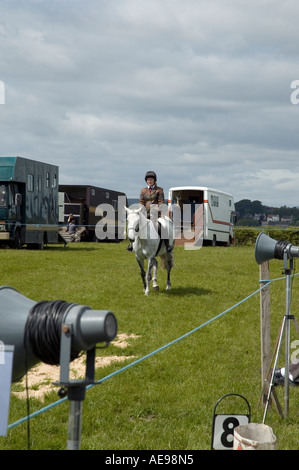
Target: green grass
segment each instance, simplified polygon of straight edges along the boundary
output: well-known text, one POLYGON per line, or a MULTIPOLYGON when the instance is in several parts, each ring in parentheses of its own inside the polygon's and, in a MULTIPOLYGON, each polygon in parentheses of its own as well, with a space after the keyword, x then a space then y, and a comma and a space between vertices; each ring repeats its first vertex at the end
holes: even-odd
MULTIPOLYGON (((262 422, 263 408, 259 403, 261 388, 260 365, 260 327, 259 294, 250 295, 259 288, 259 269, 254 257, 254 246, 218 247, 205 247, 197 251, 187 251, 182 247, 175 247, 175 267, 172 272, 172 291, 166 292, 166 271, 158 269, 160 292, 151 292, 148 297, 144 296, 138 267, 133 254, 126 251, 127 242, 117 244, 69 244, 66 248, 58 245, 48 247, 43 251, 1 249, 1 285, 9 285, 35 301, 60 299, 114 312, 118 322, 118 332, 137 335, 124 350, 111 343, 108 348, 96 350, 100 356, 135 356, 121 363, 114 363, 96 370, 96 379, 100 380, 113 372, 122 371, 87 391, 84 399, 81 449, 97 449, 202 450, 211 448, 213 411, 217 401, 225 394, 238 393, 247 398, 251 407, 251 422, 262 422), (146 356, 196 328, 195 332, 125 370, 124 366, 146 356), (201 328, 197 327, 220 316, 201 328), (249 296, 248 300, 230 309, 249 296)), ((69 403, 65 401, 30 419, 30 448, 49 450, 66 449, 69 403)), ((274 409, 269 409, 266 423, 272 427, 280 449, 298 449, 297 428, 299 420, 298 411, 298 389, 290 388, 290 417, 282 420, 274 409)), ((271 283, 271 329, 274 345, 285 311, 285 281, 271 283)), ((27 449, 27 422, 9 429, 7 436, 0 438, 0 449, 27 449)), ((9 423, 14 423, 27 415, 27 401, 11 394, 9 423)), ((34 412, 57 402, 59 398, 55 388, 46 397, 44 402, 30 397, 30 413, 34 412)), ((270 260, 271 280, 282 276, 282 261, 270 260)), ((297 306, 299 295, 297 285, 299 281, 294 276, 292 294, 292 311, 297 306)), ((233 412, 247 412, 241 402, 228 400, 233 412)), ((283 407, 283 388, 276 391, 283 407)), ((12 391, 20 389, 20 384, 12 384, 12 391)), ((292 329, 292 340, 297 338, 292 329)), ((223 412, 227 411, 222 401, 223 412)))

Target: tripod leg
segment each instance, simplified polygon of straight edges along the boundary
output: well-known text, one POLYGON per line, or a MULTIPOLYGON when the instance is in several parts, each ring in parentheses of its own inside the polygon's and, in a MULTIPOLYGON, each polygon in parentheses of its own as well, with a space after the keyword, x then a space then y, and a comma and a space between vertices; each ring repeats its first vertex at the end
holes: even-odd
POLYGON ((290 350, 290 320, 292 317, 290 314, 291 287, 291 273, 292 269, 285 269, 286 277, 286 313, 285 318, 286 316, 285 339, 285 379, 284 383, 285 399, 285 417, 287 417, 289 412, 289 372, 290 350))
POLYGON ((289 375, 290 345, 290 328, 289 317, 286 321, 285 336, 285 370, 284 385, 284 389, 285 411, 285 417, 287 417, 289 412, 289 375))
POLYGON ((279 337, 278 345, 273 368, 267 396, 264 413, 263 420, 263 424, 264 424, 267 412, 269 401, 273 386, 273 381, 278 359, 281 345, 283 336, 284 328, 285 330, 286 317, 284 316, 279 337))

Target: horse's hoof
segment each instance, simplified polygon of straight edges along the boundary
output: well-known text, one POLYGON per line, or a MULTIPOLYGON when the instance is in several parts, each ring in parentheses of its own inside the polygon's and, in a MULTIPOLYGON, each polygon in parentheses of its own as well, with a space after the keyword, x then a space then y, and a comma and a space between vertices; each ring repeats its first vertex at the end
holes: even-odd
POLYGON ((153 286, 153 290, 158 291, 159 291, 159 286, 153 286))

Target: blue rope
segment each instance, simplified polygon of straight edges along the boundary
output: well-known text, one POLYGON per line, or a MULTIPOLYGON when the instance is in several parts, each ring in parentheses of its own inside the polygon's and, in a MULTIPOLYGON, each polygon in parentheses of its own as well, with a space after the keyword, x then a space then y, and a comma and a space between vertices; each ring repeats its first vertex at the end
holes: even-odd
MULTIPOLYGON (((89 389, 104 382, 109 379, 121 373, 138 364, 178 342, 196 332, 224 315, 240 305, 255 295, 263 289, 267 287, 272 281, 268 280, 259 282, 266 282, 263 286, 236 304, 209 320, 197 327, 165 345, 148 354, 137 360, 110 374, 90 385, 85 388, 89 389)), ((60 404, 66 401, 69 398, 65 397, 31 414, 9 425, 8 426, 8 430, 13 428, 37 416, 42 413, 47 411, 60 404)))

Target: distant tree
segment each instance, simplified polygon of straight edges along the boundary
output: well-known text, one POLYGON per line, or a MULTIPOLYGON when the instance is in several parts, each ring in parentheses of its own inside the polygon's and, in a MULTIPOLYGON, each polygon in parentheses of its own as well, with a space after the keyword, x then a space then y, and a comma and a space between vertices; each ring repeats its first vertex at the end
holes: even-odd
POLYGON ((243 219, 245 215, 249 213, 251 213, 251 200, 247 199, 243 199, 235 204, 235 208, 239 215, 239 218, 243 219))
POLYGON ((256 200, 251 203, 251 213, 254 217, 255 214, 260 214, 264 213, 265 208, 264 207, 261 202, 261 201, 256 200))

